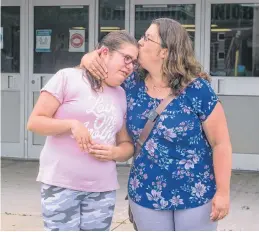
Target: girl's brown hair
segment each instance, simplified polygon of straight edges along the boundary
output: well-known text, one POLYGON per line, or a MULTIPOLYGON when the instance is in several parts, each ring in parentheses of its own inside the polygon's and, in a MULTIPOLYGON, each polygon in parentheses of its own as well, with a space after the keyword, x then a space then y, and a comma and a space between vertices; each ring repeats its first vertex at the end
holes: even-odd
MULTIPOLYGON (((107 47, 111 53, 115 51, 120 49, 124 44, 130 44, 135 46, 138 47, 138 44, 135 38, 128 33, 128 32, 121 30, 122 31, 117 31, 111 32, 105 36, 104 36, 100 42, 97 46, 97 49, 101 48, 103 46, 107 47)), ((98 79, 94 77, 87 71, 85 72, 84 78, 86 77, 89 81, 91 85, 92 89, 96 91, 101 90, 102 86, 102 80, 98 79)))

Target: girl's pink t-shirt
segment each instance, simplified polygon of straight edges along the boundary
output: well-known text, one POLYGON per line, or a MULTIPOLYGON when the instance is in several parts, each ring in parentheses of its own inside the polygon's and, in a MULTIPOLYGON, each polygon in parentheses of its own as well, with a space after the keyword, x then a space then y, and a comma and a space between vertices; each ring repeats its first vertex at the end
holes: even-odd
MULTIPOLYGON (((120 87, 104 87, 102 92, 95 92, 92 88, 86 77, 83 77, 83 70, 74 68, 67 68, 59 71, 53 76, 41 91, 45 91, 53 95, 61 104, 53 117, 57 119, 74 119, 83 123, 88 129, 95 143, 114 145, 116 144, 116 134, 122 127, 126 112, 126 98, 124 90, 120 87)), ((71 132, 55 136, 47 136, 46 141, 40 156, 40 166, 37 180, 46 184, 77 190, 91 192, 101 192, 114 190, 119 188, 115 161, 107 161, 105 162, 99 161, 87 153, 81 151, 71 133, 71 132)))

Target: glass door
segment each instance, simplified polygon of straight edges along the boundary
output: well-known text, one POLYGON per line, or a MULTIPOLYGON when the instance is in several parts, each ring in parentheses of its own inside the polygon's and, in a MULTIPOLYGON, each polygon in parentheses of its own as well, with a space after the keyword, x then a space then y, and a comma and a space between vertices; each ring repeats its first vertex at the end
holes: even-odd
POLYGON ((1 156, 7 157, 24 158, 24 98, 24 83, 26 59, 26 45, 24 37, 26 33, 25 22, 26 12, 25 5, 25 1, 17 0, 2 0, 1 9, 1 29, 0 27, 1 45, 1 156))
MULTIPOLYGON (((69 67, 73 67, 79 64, 83 54, 94 48, 95 35, 94 26, 94 22, 95 2, 90 0, 77 0, 73 1, 67 0, 58 0, 52 1, 48 0, 42 1, 43 0, 33 1, 31 0, 29 6, 29 11, 30 23, 29 27, 30 49, 29 47, 30 54, 29 69, 30 73, 29 78, 29 115, 37 100, 41 89, 52 76, 55 73, 60 69, 69 67)), ((40 152, 45 141, 45 137, 34 134, 29 132, 28 141, 28 158, 39 158, 40 152)))
POLYGON ((185 0, 181 1, 177 0, 176 1, 166 0, 159 1, 155 0, 130 0, 130 30, 137 40, 143 35, 145 31, 149 26, 153 19, 158 18, 164 17, 171 18, 179 22, 186 28, 190 35, 194 44, 195 51, 197 58, 201 61, 200 49, 201 45, 201 38, 200 34, 201 28, 201 0, 185 0))
POLYGON ((259 96, 259 0, 208 0, 206 1, 205 36, 205 50, 204 57, 206 70, 210 70, 210 73, 213 77, 213 84, 215 89, 218 94, 226 95, 251 96, 259 96))
POLYGON ((209 70, 213 80, 213 85, 220 98, 225 110, 227 118, 233 150, 233 168, 247 170, 259 170, 259 145, 258 141, 259 135, 259 0, 206 0, 205 23, 205 50, 204 57, 206 70, 209 70))

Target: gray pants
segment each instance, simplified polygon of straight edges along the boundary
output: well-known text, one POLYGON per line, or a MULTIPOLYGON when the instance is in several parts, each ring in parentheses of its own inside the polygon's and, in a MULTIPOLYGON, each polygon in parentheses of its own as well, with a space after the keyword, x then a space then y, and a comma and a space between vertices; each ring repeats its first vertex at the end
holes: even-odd
POLYGON ((162 211, 154 210, 147 208, 141 206, 137 204, 130 199, 129 201, 134 218, 136 224, 139 231, 216 231, 217 227, 217 222, 210 221, 211 206, 211 202, 199 207, 189 209, 172 211, 168 210, 162 211))
POLYGON ((102 231, 109 230, 111 225, 114 210, 116 199, 116 191, 102 192, 98 193, 92 192, 85 192, 79 191, 43 184, 42 183, 41 190, 41 197, 42 213, 44 224, 45 230, 57 231, 61 230, 66 231, 77 231, 81 230, 94 231, 102 231))

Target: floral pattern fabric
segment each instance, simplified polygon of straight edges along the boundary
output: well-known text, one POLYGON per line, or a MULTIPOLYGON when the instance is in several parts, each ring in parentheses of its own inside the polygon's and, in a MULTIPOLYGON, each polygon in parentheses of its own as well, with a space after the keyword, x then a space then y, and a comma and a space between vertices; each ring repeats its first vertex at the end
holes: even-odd
MULTIPOLYGON (((218 101, 218 98, 208 82, 201 78, 197 78, 186 87, 184 91, 171 102, 159 117, 153 129, 134 162, 130 174, 128 184, 128 193, 130 198, 135 202, 141 206, 157 210, 171 210, 193 208, 204 204, 211 200, 215 193, 216 187, 213 168, 212 151, 204 132, 202 128, 202 122, 206 120, 213 110, 218 101)), ((127 96, 127 128, 134 141, 135 145, 138 138, 147 121, 147 116, 150 111, 158 106, 161 100, 150 97, 147 93, 145 84, 143 80, 139 80, 135 72, 127 79, 123 85, 127 96)))

